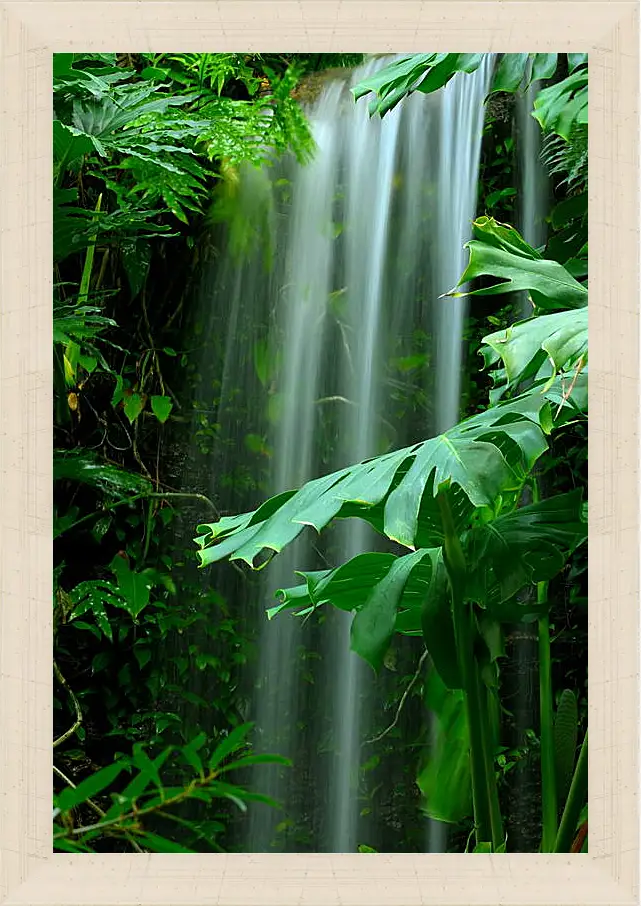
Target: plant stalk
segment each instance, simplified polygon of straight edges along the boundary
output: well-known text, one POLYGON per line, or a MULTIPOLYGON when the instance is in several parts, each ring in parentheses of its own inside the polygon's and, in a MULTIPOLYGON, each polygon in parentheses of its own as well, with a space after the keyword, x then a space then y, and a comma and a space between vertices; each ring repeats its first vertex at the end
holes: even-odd
POLYGON ((564 809, 554 847, 554 852, 568 853, 571 849, 580 815, 586 799, 588 790, 588 733, 586 732, 581 749, 564 809))
POLYGON ((475 827, 476 844, 493 841, 487 765, 485 755, 477 668, 473 650, 472 611, 464 606, 464 594, 466 567, 464 555, 456 529, 446 492, 440 491, 437 496, 444 534, 444 558, 451 584, 453 619, 470 737, 470 760, 475 827))
MULTIPOLYGON (((538 625, 539 674, 540 708, 541 769, 542 787, 542 852, 553 852, 557 833, 557 820, 558 812, 553 721, 553 712, 549 615, 539 618, 538 625)), ((547 602, 548 582, 540 582, 537 587, 537 602, 543 604, 547 602)))
POLYGON ((505 839, 498 795, 494 762, 494 742, 490 724, 488 701, 489 692, 479 675, 478 668, 475 664, 475 671, 480 709, 479 713, 481 726, 485 764, 487 792, 490 815, 493 851, 497 852, 504 843, 505 839))

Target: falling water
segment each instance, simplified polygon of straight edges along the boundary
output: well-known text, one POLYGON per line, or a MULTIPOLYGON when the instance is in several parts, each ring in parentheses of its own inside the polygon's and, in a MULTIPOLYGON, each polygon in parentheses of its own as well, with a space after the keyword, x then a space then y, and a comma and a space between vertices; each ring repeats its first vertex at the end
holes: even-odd
MULTIPOLYGON (((516 225, 526 242, 535 248, 543 247, 547 238, 546 218, 550 189, 549 177, 541 160, 542 130, 532 115, 534 100, 542 85, 538 81, 530 84, 527 89, 517 96, 516 110, 518 194, 519 204, 516 225)), ((523 744, 527 730, 537 725, 538 719, 536 714, 537 698, 535 692, 538 681, 538 636, 532 625, 518 624, 513 631, 513 654, 516 664, 516 694, 513 707, 518 743, 523 744)), ((511 845, 518 851, 528 851, 532 844, 524 831, 531 823, 532 803, 538 795, 538 783, 530 764, 526 760, 517 770, 512 778, 516 794, 511 823, 511 845)), ((522 292, 516 320, 531 317, 532 307, 527 292, 522 292)), ((532 501, 527 489, 522 498, 524 505, 532 501)), ((522 593, 529 597, 535 593, 531 588, 522 593)))
MULTIPOLYGON (((289 159, 250 176, 249 196, 255 197, 257 179, 266 212, 242 265, 224 253, 209 297, 219 314, 209 329, 219 332, 227 317, 226 363, 218 415, 219 447, 228 450, 218 466, 218 475, 249 462, 249 472, 259 469, 247 452, 247 434, 267 465, 255 486, 217 494, 225 511, 251 508, 264 497, 294 487, 316 476, 445 430, 458 420, 464 308, 462 300, 438 299, 455 285, 466 264, 465 245, 475 211, 483 110, 492 64, 489 54, 476 73, 456 75, 444 89, 432 95, 413 94, 384 117, 369 118, 367 98, 355 103, 348 89, 382 64, 374 60, 350 76, 329 79, 308 113, 317 147, 313 161, 303 167, 289 159)), ((251 808, 247 850, 355 852, 362 837, 359 773, 364 738, 372 734, 372 703, 382 690, 370 669, 349 650, 350 615, 328 611, 321 627, 284 614, 269 622, 261 616, 275 589, 298 584, 294 569, 316 569, 338 564, 379 543, 367 525, 350 522, 318 538, 309 530, 266 567, 263 586, 242 593, 260 621, 259 662, 249 709, 256 723, 260 750, 288 755, 295 765, 288 770, 264 768, 252 775, 253 788, 285 802, 285 815, 267 807, 251 808)), ((444 845, 439 831, 431 828, 427 847, 436 852, 444 845)), ((371 845, 376 845, 376 829, 370 820, 371 845)), ((237 204, 243 199, 242 173, 237 204)))

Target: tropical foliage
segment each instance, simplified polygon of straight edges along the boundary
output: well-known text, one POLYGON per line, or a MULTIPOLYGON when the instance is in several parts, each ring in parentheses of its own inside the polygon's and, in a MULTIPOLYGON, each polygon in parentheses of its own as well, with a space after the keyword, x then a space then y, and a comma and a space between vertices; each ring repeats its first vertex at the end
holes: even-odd
MULTIPOLYGON (((313 620, 320 625, 330 606, 353 614, 351 647, 379 673, 388 663, 398 638, 414 646, 417 674, 398 673, 388 706, 400 714, 410 696, 434 717, 437 733, 426 754, 411 764, 426 814, 475 834, 476 852, 507 848, 502 799, 514 765, 530 758, 541 768, 541 849, 566 852, 584 843, 587 749, 584 690, 555 668, 555 637, 563 634, 556 588, 585 571, 586 512, 585 479, 587 396, 587 60, 584 54, 510 54, 498 59, 488 104, 536 85, 532 114, 544 132, 543 158, 555 187, 546 247, 533 249, 505 219, 513 214, 515 140, 509 124, 487 117, 486 156, 468 266, 449 295, 469 298, 468 343, 471 366, 464 421, 443 434, 321 477, 269 500, 248 513, 222 516, 209 496, 207 477, 193 472, 181 451, 200 397, 201 324, 194 325, 189 309, 207 256, 217 256, 215 227, 223 220, 237 252, 264 241, 259 175, 250 218, 237 216, 239 168, 260 172, 285 153, 306 164, 316 151, 300 102, 304 75, 359 62, 362 54, 54 54, 53 121, 54 296, 53 301, 54 403, 54 848, 69 852, 116 851, 186 852, 228 850, 230 816, 266 799, 252 782, 252 765, 287 763, 277 755, 257 755, 250 746, 243 676, 257 644, 231 597, 195 569, 225 560, 259 569, 304 532, 321 532, 339 520, 363 520, 384 540, 385 548, 294 576, 265 618, 313 620), (515 625, 536 627, 540 664, 540 720, 530 750, 503 745, 505 641, 515 625), (515 294, 529 298, 530 318, 513 319, 515 294), (187 548, 197 522, 197 555, 187 548)), ((356 87, 354 97, 370 97, 370 114, 383 116, 411 92, 430 93, 480 65, 482 54, 419 54, 396 60, 356 87)), ((197 443, 216 446, 219 427, 210 411, 198 412, 197 443)), ((266 388, 270 371, 257 345, 255 368, 266 388)), ((259 434, 248 434, 244 442, 266 456, 259 434)), ((376 755, 362 769, 376 770, 376 755)))
MULTIPOLYGON (((229 557, 259 569, 308 527, 320 532, 335 519, 360 518, 411 554, 362 554, 332 569, 299 573, 304 584, 280 591, 281 603, 270 611, 271 618, 287 608, 307 618, 328 604, 353 613, 352 649, 379 670, 395 632, 422 635, 441 687, 440 695, 432 692, 432 704, 441 721, 441 748, 418 779, 430 816, 453 823, 473 812, 477 851, 504 851, 505 839, 495 774, 497 694, 504 625, 522 620, 538 620, 541 678, 542 850, 569 851, 587 792, 585 773, 586 734, 559 827, 559 811, 575 762, 577 717, 573 692, 565 690, 554 720, 551 692, 548 585, 588 536, 581 491, 541 499, 538 472, 549 446, 548 438, 564 426, 583 421, 587 413, 587 287, 582 281, 588 240, 583 228, 569 252, 567 236, 557 237, 556 253, 548 256, 529 246, 514 229, 485 216, 475 222, 468 266, 457 285, 473 284, 465 294, 489 296, 525 290, 532 305, 532 317, 484 337, 482 352, 494 380, 489 407, 438 437, 319 478, 269 500, 253 512, 200 525, 197 541, 202 566, 229 557), (518 596, 529 585, 538 588, 536 598, 518 596), (460 791, 459 797, 438 795, 444 789, 460 791), (523 505, 526 489, 533 503, 523 505)), ((412 90, 427 93, 441 88, 456 72, 471 72, 480 65, 482 54, 422 54, 397 60, 354 88, 356 99, 374 92, 369 113, 384 115, 412 90)), ((567 142, 574 131, 587 125, 587 61, 585 55, 571 55, 567 62, 570 75, 537 93, 532 114, 544 129, 567 142)), ((555 76, 557 55, 506 54, 497 67, 491 91, 513 92, 528 82, 555 76)), ((565 209, 586 210, 569 198, 565 209)))

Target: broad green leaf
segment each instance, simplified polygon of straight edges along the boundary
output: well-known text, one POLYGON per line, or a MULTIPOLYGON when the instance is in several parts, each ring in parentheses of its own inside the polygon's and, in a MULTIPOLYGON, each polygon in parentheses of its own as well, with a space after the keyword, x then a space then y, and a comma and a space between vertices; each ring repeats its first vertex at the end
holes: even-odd
POLYGON ((367 661, 376 672, 380 669, 394 633, 399 601, 402 597, 404 587, 413 568, 425 557, 433 557, 433 551, 420 549, 412 554, 395 559, 386 575, 372 590, 356 613, 351 628, 351 647, 353 651, 367 661))
POLYGON ((434 716, 434 740, 425 766, 418 775, 417 782, 423 797, 421 807, 430 818, 448 823, 457 823, 472 814, 469 729, 465 711, 463 693, 459 690, 448 689, 436 672, 432 670, 426 682, 426 704, 434 716))
POLYGON ((467 599, 481 603, 490 615, 500 619, 501 610, 493 611, 494 607, 512 599, 524 586, 551 579, 562 569, 569 555, 587 536, 587 525, 582 517, 581 490, 556 496, 528 506, 521 507, 490 522, 473 528, 464 537, 463 543, 468 569, 465 595, 467 599))
POLYGON ((575 125, 585 125, 588 121, 588 78, 587 69, 582 68, 575 71, 562 81, 540 91, 535 99, 533 115, 545 132, 555 132, 567 141, 575 125))
MULTIPOLYGON (((517 253, 477 239, 465 244, 470 252, 469 262, 457 285, 461 286, 481 276, 491 276, 501 280, 498 284, 464 292, 450 291, 447 295, 458 297, 473 295, 495 295, 523 290, 527 290, 536 306, 543 310, 583 308, 587 303, 587 289, 572 277, 570 273, 556 261, 535 257, 531 254, 517 253)), ((475 234, 484 234, 484 238, 495 223, 492 219, 483 217, 474 222, 475 234)))
POLYGON ((436 670, 445 686, 451 689, 462 689, 462 680, 460 674, 453 617, 451 606, 451 595, 447 573, 441 552, 434 564, 432 579, 421 609, 421 626, 424 641, 436 670))
POLYGON ((138 296, 144 285, 148 274, 151 261, 152 251, 150 243, 140 240, 124 239, 121 243, 120 249, 122 262, 126 273, 131 293, 131 302, 138 296))
POLYGON ((68 480, 80 482, 114 494, 143 493, 152 491, 152 485, 146 478, 113 465, 100 461, 96 455, 85 449, 69 451, 54 451, 53 470, 53 480, 68 480))
POLYGON ((116 762, 103 768, 81 782, 74 788, 66 787, 54 800, 57 806, 63 812, 69 810, 102 792, 111 785, 117 776, 123 771, 126 766, 125 762, 116 762))
MULTIPOLYGON (((518 322, 507 329, 490 334, 483 338, 483 343, 503 360, 508 385, 517 386, 538 375, 544 363, 548 362, 551 367, 549 380, 550 384, 558 372, 571 368, 581 359, 587 363, 588 343, 588 308, 539 316, 523 322, 518 322)), ((493 356, 486 350, 482 350, 486 356, 486 364, 492 364, 493 356)))
POLYGON ((427 93, 436 91, 446 84, 457 72, 469 73, 477 70, 485 54, 432 53, 411 55, 393 62, 358 84, 352 91, 357 100, 367 94, 374 93, 376 97, 370 102, 369 109, 370 115, 377 113, 382 116, 393 108, 408 94, 415 90, 427 93))
POLYGON ((570 73, 574 72, 574 70, 583 65, 587 64, 588 60, 588 53, 567 53, 568 61, 568 65, 570 73))
POLYGON ((529 55, 528 53, 506 53, 502 57, 495 74, 492 86, 492 92, 500 91, 513 92, 517 90, 521 84, 525 76, 529 55))
POLYGON ((170 397, 157 395, 155 396, 151 396, 151 408, 158 421, 162 423, 166 422, 173 407, 173 403, 170 397))
POLYGON ((445 54, 432 54, 415 54, 396 60, 359 83, 352 91, 356 100, 372 92, 382 99, 399 91, 408 92, 411 88, 425 73, 429 65, 439 57, 444 58, 445 54))
POLYGON ((59 166, 67 167, 76 160, 93 151, 93 144, 87 136, 69 127, 58 120, 53 120, 53 146, 54 162, 59 166))
POLYGON ((271 617, 288 608, 303 616, 327 604, 342 610, 355 613, 351 636, 353 650, 365 659, 376 669, 380 669, 394 631, 418 635, 426 628, 425 644, 449 683, 453 676, 449 639, 442 635, 444 622, 441 608, 449 609, 449 594, 440 549, 424 549, 399 557, 384 553, 363 553, 332 570, 298 573, 306 580, 304 585, 278 590, 283 602, 269 611, 271 617), (430 601, 430 612, 424 624, 425 601, 430 601))
POLYGON ((531 81, 534 82, 540 80, 551 78, 555 73, 557 66, 558 54, 554 53, 536 53, 533 60, 531 76, 531 81))
POLYGON ((117 607, 122 606, 122 599, 116 586, 112 583, 102 580, 88 580, 77 585, 70 593, 70 599, 76 605, 69 618, 72 621, 90 611, 105 636, 111 641, 113 640, 112 628, 105 607, 105 603, 117 607))
POLYGON ((138 573, 131 570, 126 559, 117 554, 110 563, 110 568, 117 577, 119 590, 124 600, 124 606, 135 621, 149 602, 150 592, 152 584, 148 576, 143 573, 138 573))
POLYGON ((542 427, 549 419, 549 403, 542 394, 533 393, 491 408, 468 419, 443 435, 311 481, 294 493, 289 492, 269 500, 254 513, 222 520, 217 530, 216 524, 200 526, 202 533, 196 540, 202 567, 225 557, 244 560, 256 569, 256 559, 265 552, 269 555, 280 550, 297 537, 307 524, 319 531, 333 519, 357 516, 366 520, 378 531, 410 548, 431 546, 434 538, 439 545, 441 536, 434 499, 440 488, 449 486, 457 503, 457 530, 463 529, 474 506, 493 506, 500 496, 516 492, 534 463, 547 447, 542 427))
POLYGON ((464 72, 469 73, 477 69, 481 64, 484 54, 454 54, 445 54, 443 59, 431 67, 424 79, 417 86, 417 90, 423 93, 430 93, 439 89, 451 79, 456 72, 464 72))

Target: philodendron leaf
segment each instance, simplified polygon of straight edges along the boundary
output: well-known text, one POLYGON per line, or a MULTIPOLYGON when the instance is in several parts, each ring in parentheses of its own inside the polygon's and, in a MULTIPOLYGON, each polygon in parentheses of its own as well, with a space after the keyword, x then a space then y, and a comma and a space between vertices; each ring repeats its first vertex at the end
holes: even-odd
POLYGON ((535 99, 533 115, 545 132, 555 132, 567 141, 576 125, 586 126, 588 121, 588 68, 582 67, 573 72, 565 79, 539 92, 535 99))
POLYGON ((472 804, 469 731, 462 691, 447 689, 436 671, 431 671, 426 683, 426 704, 434 716, 434 732, 432 745, 425 766, 416 780, 423 797, 421 808, 430 818, 449 823, 457 823, 472 814, 472 804))
POLYGON ((481 350, 488 365, 492 364, 498 355, 503 362, 508 386, 517 386, 529 379, 537 378, 544 364, 548 363, 549 385, 558 372, 574 367, 580 360, 587 364, 588 342, 588 308, 544 315, 514 324, 506 329, 490 334, 482 339, 487 348, 481 350))
POLYGON ((358 84, 352 91, 357 100, 370 92, 375 95, 369 106, 370 116, 377 112, 382 116, 394 107, 407 95, 414 91, 425 93, 431 93, 443 87, 457 72, 470 73, 478 69, 485 55, 481 53, 434 53, 430 54, 416 54, 396 60, 358 84))
MULTIPOLYGON (((582 517, 582 491, 578 490, 517 509, 486 524, 471 529, 464 538, 464 546, 468 567, 466 597, 483 605, 491 616, 501 619, 500 605, 514 597, 524 586, 553 578, 563 567, 569 555, 587 536, 587 525, 582 517)), ((523 615, 527 614, 527 605, 523 605, 523 615)))
POLYGON ((497 68, 492 87, 492 92, 502 91, 513 92, 517 90, 523 81, 526 71, 529 55, 528 53, 507 53, 503 55, 497 68))
MULTIPOLYGON (((386 553, 363 553, 332 570, 299 573, 305 581, 304 585, 278 591, 283 603, 269 611, 271 617, 285 609, 294 609, 299 616, 305 616, 322 606, 330 604, 339 609, 355 613, 351 634, 351 647, 375 669, 380 669, 395 631, 417 635, 421 633, 421 616, 424 600, 448 593, 443 586, 442 560, 441 551, 437 549, 421 549, 401 557, 386 553)), ((432 634, 431 645, 438 647, 440 639, 432 634)))
POLYGON ((441 488, 448 486, 455 502, 455 527, 460 532, 467 526, 473 507, 493 507, 498 499, 516 493, 536 461, 547 448, 544 431, 551 422, 548 400, 541 394, 528 394, 475 415, 443 434, 412 446, 347 468, 307 483, 298 491, 285 493, 269 500, 254 512, 237 517, 229 517, 211 525, 199 525, 197 542, 202 567, 227 557, 244 561, 254 568, 261 568, 261 557, 273 555, 296 538, 307 524, 320 531, 335 518, 357 517, 367 520, 378 531, 408 548, 437 546, 443 540, 434 499, 441 488))
POLYGON ((432 557, 432 550, 418 550, 412 554, 395 559, 386 575, 372 590, 356 613, 351 628, 351 649, 365 660, 376 670, 380 669, 394 633, 399 601, 408 578, 414 567, 425 557, 432 557))
POLYGON ((551 78, 556 72, 558 55, 557 53, 536 53, 534 56, 531 75, 531 81, 533 82, 538 80, 551 78))
POLYGON ((483 216, 474 222, 473 231, 476 238, 465 244, 471 253, 468 265, 456 286, 461 286, 481 276, 497 278, 500 282, 493 285, 463 292, 453 290, 446 294, 453 297, 473 295, 495 295, 517 291, 528 291, 535 306, 541 310, 575 309, 587 306, 587 288, 573 278, 567 269, 554 260, 541 258, 535 250, 527 245, 513 228, 498 224, 494 219, 483 216))
POLYGON ((453 618, 451 604, 451 593, 446 568, 441 554, 437 560, 429 591, 426 595, 421 610, 421 625, 424 641, 436 670, 444 684, 453 690, 463 688, 459 667, 453 618))

